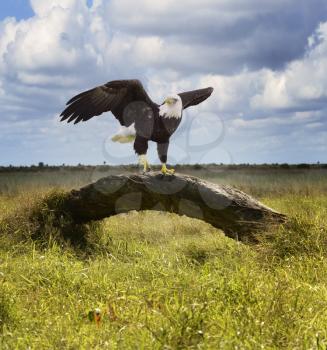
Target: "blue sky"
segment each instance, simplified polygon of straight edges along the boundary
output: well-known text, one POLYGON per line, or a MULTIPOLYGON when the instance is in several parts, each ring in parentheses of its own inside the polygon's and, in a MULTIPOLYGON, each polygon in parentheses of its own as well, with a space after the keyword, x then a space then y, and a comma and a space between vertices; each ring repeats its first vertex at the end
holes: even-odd
POLYGON ((0 20, 2 20, 6 18, 7 17, 14 17, 19 20, 25 18, 32 17, 34 13, 30 5, 29 1, 25 0, 7 0, 0 2, 0 20))
MULTIPOLYGON (((140 78, 153 100, 161 102, 167 94, 209 86, 216 88, 211 98, 199 106, 188 110, 178 131, 172 138, 169 159, 171 163, 221 162, 226 163, 327 162, 327 2, 323 0, 247 0, 187 0, 139 1, 127 0, 24 0, 11 0, 0 2, 0 165, 28 165, 42 161, 51 164, 71 164, 131 163, 137 161, 132 146, 113 143, 109 140, 119 127, 117 121, 108 113, 76 126, 60 123, 58 117, 68 99, 76 93, 113 79, 128 78, 140 78)), ((152 143, 149 152, 150 161, 157 162, 156 148, 152 143)))

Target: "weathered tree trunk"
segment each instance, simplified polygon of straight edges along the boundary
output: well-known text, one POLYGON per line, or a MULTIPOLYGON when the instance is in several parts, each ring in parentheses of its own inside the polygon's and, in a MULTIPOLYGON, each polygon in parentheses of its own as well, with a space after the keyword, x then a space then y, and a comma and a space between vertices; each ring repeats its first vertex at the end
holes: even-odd
POLYGON ((258 230, 262 230, 269 225, 283 222, 287 217, 260 203, 246 194, 229 186, 212 184, 196 178, 182 175, 170 176, 165 176, 155 173, 150 174, 114 175, 103 178, 78 190, 73 190, 65 200, 65 209, 71 216, 76 223, 83 223, 93 220, 97 220, 133 210, 148 210, 165 211, 200 219, 224 231, 227 236, 245 241, 254 239, 254 235, 258 230))

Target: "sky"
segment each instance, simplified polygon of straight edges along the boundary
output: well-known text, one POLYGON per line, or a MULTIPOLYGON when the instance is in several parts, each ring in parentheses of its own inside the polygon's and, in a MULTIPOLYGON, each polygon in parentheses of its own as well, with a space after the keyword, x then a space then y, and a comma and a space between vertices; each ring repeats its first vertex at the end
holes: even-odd
MULTIPOLYGON (((210 86, 214 87, 214 94, 201 105, 187 109, 180 127, 171 139, 168 159, 170 163, 306 163, 327 162, 327 0, 164 0, 158 1, 144 0, 11 0, 0 2, 0 165, 61 164, 109 164, 132 163, 137 161, 132 145, 112 143, 111 138, 119 128, 118 121, 108 112, 87 122, 74 125, 59 122, 59 115, 67 102, 74 94, 115 79, 140 79, 153 100, 161 104, 168 94, 210 86)), ((156 145, 152 142, 148 153, 151 162, 157 163, 156 145)))

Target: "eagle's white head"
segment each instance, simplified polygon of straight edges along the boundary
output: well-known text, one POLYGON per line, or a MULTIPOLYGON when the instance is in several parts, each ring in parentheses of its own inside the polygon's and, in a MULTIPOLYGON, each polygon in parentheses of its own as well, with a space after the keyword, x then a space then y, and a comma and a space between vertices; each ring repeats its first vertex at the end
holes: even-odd
POLYGON ((159 107, 159 115, 165 118, 177 118, 177 119, 181 118, 183 106, 182 101, 180 96, 176 94, 172 94, 174 95, 169 95, 165 100, 163 104, 159 107))

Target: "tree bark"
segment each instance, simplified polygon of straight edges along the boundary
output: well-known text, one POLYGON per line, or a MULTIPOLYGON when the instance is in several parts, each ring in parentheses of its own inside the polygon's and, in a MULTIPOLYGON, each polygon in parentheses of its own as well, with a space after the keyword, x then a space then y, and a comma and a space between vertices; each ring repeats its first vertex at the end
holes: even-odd
POLYGON ((152 210, 169 212, 200 219, 223 231, 227 236, 244 241, 254 241, 256 232, 264 230, 267 226, 281 223, 286 220, 286 216, 262 204, 248 195, 230 186, 212 184, 194 177, 182 175, 166 176, 156 173, 148 174, 114 175, 103 178, 78 190, 71 191, 65 202, 65 209, 76 223, 84 223, 94 220, 98 220, 133 210, 152 210))

